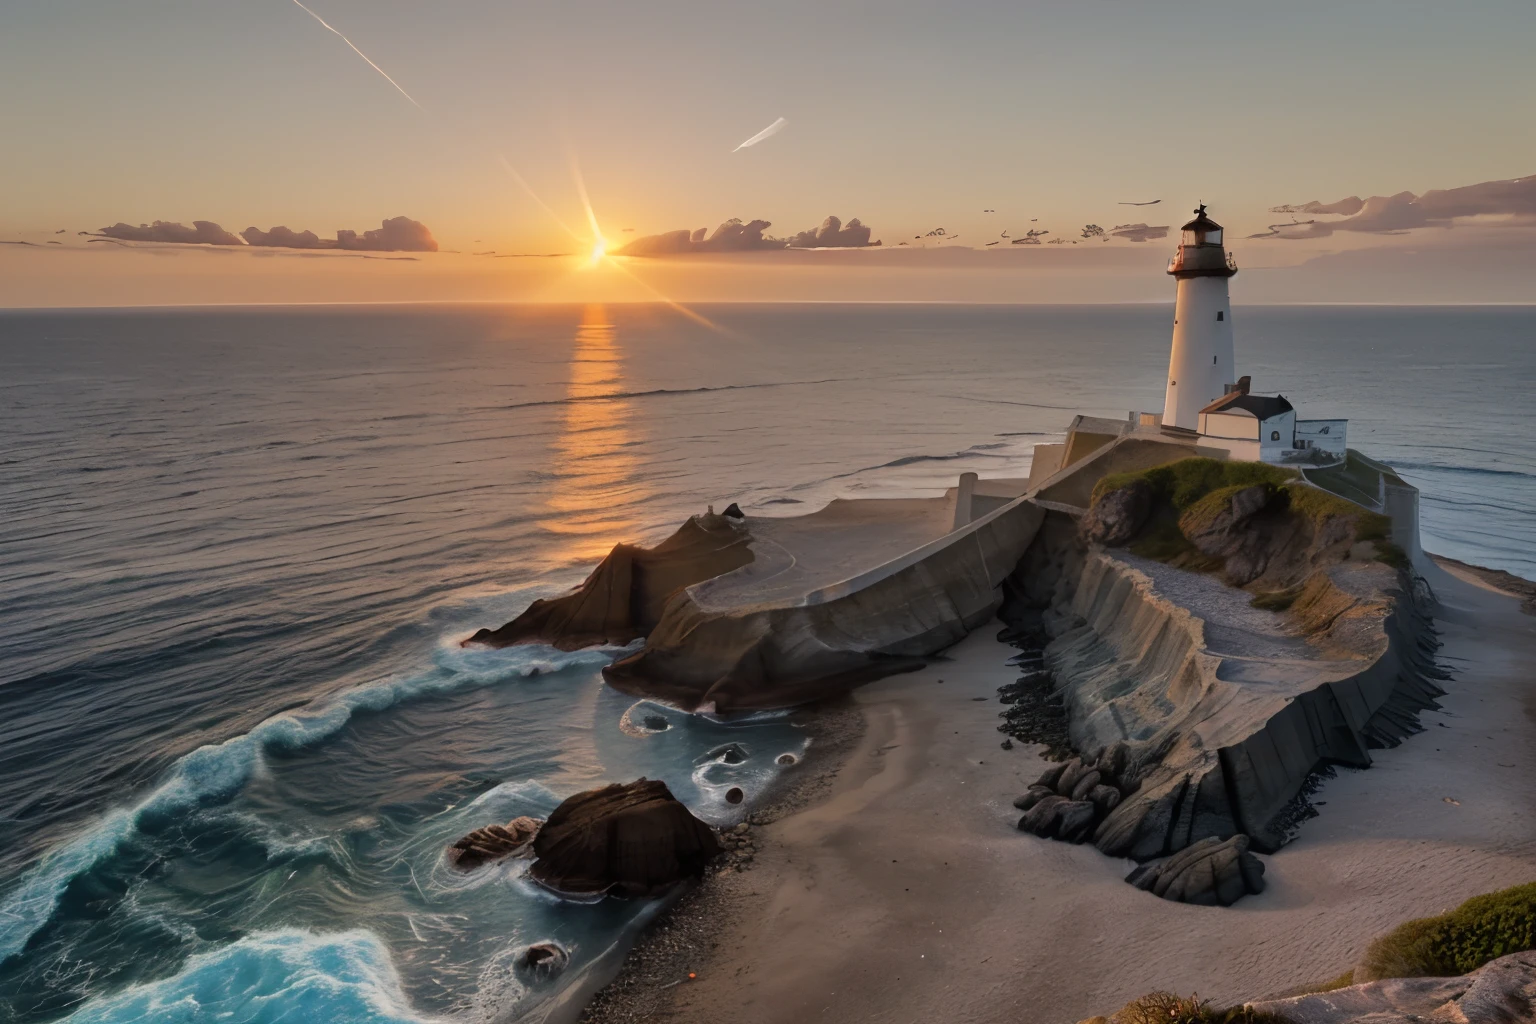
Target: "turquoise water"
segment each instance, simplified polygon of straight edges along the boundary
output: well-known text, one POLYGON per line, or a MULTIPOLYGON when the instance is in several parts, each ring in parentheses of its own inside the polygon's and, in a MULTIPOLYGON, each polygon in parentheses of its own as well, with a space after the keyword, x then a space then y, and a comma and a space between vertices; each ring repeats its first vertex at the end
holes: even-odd
MULTIPOLYGON (((719 722, 655 708, 672 726, 654 735, 623 728, 634 701, 603 687, 599 670, 617 651, 461 650, 457 640, 575 582, 617 540, 656 540, 687 514, 736 500, 750 511, 791 515, 837 496, 936 493, 969 468, 990 476, 1025 473, 1033 444, 1057 437, 1074 412, 1116 416, 1160 404, 1171 307, 747 306, 703 308, 704 324, 659 306, 291 309, 0 314, 0 843, 0 1021, 506 1020, 539 1013, 562 983, 531 984, 509 966, 521 944, 553 938, 573 948, 576 973, 621 940, 646 907, 614 901, 563 903, 528 882, 516 862, 462 876, 443 865, 442 847, 474 826, 547 811, 572 792, 609 781, 658 776, 708 820, 733 820, 720 795, 733 783, 760 793, 806 736, 782 716, 719 722), (745 764, 695 763, 728 740, 749 749, 745 764)), ((1536 578, 1536 440, 1522 428, 1522 401, 1536 377, 1536 310, 1400 308, 1238 309, 1239 370, 1292 398, 1303 416, 1350 416, 1351 445, 1393 463, 1423 491, 1426 548, 1536 578)))

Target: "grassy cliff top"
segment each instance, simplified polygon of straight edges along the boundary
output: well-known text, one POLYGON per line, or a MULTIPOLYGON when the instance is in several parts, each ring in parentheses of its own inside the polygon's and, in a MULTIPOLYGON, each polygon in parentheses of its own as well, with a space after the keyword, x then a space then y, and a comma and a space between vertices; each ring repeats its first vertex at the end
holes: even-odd
POLYGON ((1131 548, 1134 553, 1191 569, 1210 571, 1220 567, 1220 560, 1199 555, 1190 539, 1209 527, 1230 508, 1235 495, 1258 485, 1268 493, 1262 506, 1305 521, 1309 536, 1319 536, 1330 521, 1348 520, 1353 540, 1373 542, 1379 560, 1398 567, 1405 559, 1389 542, 1391 519, 1353 500, 1312 484, 1294 469, 1261 463, 1190 457, 1143 470, 1105 475, 1093 489, 1093 504, 1115 491, 1141 484, 1148 485, 1154 512, 1131 548))
POLYGON ((1144 470, 1106 475, 1096 484, 1091 498, 1096 502, 1105 494, 1131 485, 1138 480, 1145 480, 1152 486, 1154 498, 1171 504, 1175 510, 1181 512, 1216 490, 1266 483, 1277 486, 1299 479, 1296 471, 1263 463, 1218 460, 1204 457, 1190 457, 1144 470))

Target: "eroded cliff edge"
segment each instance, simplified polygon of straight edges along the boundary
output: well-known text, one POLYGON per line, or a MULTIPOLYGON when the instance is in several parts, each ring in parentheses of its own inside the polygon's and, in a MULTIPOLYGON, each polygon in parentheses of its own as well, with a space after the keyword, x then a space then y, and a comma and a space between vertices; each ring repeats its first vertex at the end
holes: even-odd
POLYGON ((1273 851, 1285 841, 1296 799, 1311 773, 1328 764, 1368 766, 1371 748, 1394 745, 1419 728, 1415 717, 1439 697, 1430 594, 1395 557, 1372 540, 1379 524, 1342 504, 1326 501, 1301 484, 1272 484, 1214 487, 1215 509, 1201 507, 1205 494, 1188 497, 1183 533, 1168 534, 1170 509, 1148 499, 1112 548, 1095 541, 1097 504, 1116 500, 1101 488, 1093 510, 1064 507, 1053 511, 1010 583, 1015 595, 1007 616, 1016 627, 1034 629, 1045 639, 1044 657, 1065 707, 1071 745, 1087 762, 1111 766, 1127 792, 1092 828, 1091 841, 1107 854, 1145 861, 1175 853, 1202 839, 1249 835, 1256 850, 1273 851), (1227 532, 1211 556, 1187 541, 1223 516, 1227 532), (1221 544, 1237 557, 1220 557, 1221 544))

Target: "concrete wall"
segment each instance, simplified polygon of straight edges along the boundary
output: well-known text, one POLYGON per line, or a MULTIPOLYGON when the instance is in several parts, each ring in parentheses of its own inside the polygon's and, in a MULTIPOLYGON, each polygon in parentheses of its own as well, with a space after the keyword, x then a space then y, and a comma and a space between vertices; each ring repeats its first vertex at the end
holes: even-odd
POLYGON ((1294 435, 1298 443, 1297 448, 1313 448, 1322 450, 1342 457, 1346 451, 1347 420, 1342 419, 1320 420, 1305 420, 1297 419, 1295 425, 1294 435), (1301 442, 1308 442, 1304 446, 1301 442))
POLYGON ((916 660, 949 647, 993 617, 1001 600, 1000 584, 1018 563, 1039 529, 1046 512, 1024 497, 883 565, 799 596, 737 607, 706 606, 694 595, 713 580, 675 594, 641 652, 606 668, 605 678, 622 692, 671 701, 696 712, 791 707, 890 672, 921 664, 916 660))
POLYGON ((1258 440, 1260 423, 1255 416, 1243 409, 1230 412, 1204 413, 1200 415, 1199 431, 1203 435, 1224 438, 1258 440))
POLYGON ((1065 443, 1053 443, 1034 445, 1033 455, 1028 482, 1029 487, 1032 488, 1061 469, 1063 465, 1066 449, 1065 443))
POLYGON ((1272 462, 1279 461, 1283 453, 1294 448, 1295 414, 1293 409, 1263 421, 1259 426, 1261 460, 1272 462))
POLYGON ((1202 435, 1200 441, 1202 447, 1224 451, 1229 459, 1240 461, 1260 461, 1262 457, 1260 442, 1256 439, 1246 440, 1215 437, 1209 437, 1202 435))

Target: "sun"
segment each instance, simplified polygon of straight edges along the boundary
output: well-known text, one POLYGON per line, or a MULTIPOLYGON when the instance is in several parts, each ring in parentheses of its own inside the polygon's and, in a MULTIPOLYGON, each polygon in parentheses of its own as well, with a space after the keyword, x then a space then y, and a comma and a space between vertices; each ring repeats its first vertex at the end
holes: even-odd
POLYGON ((590 255, 589 261, 591 265, 595 265, 601 261, 606 255, 608 241, 599 234, 594 242, 590 255))

